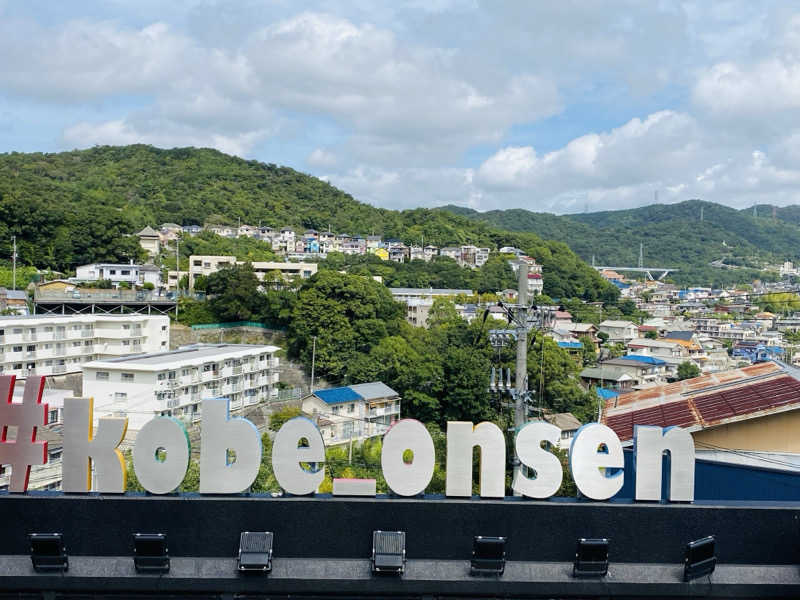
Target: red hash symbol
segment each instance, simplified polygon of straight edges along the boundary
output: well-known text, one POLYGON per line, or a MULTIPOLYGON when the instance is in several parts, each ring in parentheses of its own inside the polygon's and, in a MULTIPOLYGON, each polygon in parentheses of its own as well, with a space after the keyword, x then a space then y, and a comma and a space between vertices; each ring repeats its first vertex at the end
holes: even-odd
POLYGON ((16 378, 13 374, 9 376, 0 376, 0 465, 8 464, 12 468, 9 489, 13 492, 23 492, 27 491, 31 465, 44 465, 48 459, 47 441, 36 441, 37 428, 48 424, 48 405, 41 403, 46 377, 31 376, 26 379, 22 402, 13 403, 13 394, 16 378), (13 441, 8 439, 8 427, 16 427, 16 435, 13 441))

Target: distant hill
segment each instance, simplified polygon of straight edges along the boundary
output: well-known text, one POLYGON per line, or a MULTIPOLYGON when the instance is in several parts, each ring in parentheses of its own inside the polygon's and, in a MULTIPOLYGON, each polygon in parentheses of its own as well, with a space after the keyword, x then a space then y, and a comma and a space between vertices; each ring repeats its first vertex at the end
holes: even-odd
POLYGON ((491 224, 439 210, 422 209, 399 211, 376 208, 358 201, 324 181, 286 167, 240 159, 209 149, 184 148, 164 150, 143 144, 50 154, 0 153, 0 256, 11 257, 11 237, 16 234, 20 263, 65 271, 93 261, 124 261, 140 257, 137 239, 131 235, 147 225, 158 227, 161 223, 202 224, 208 221, 305 228, 352 234, 376 234, 405 241, 440 245, 517 246, 537 258, 544 266, 545 293, 555 297, 616 298, 616 291, 564 244, 530 232, 503 230, 491 224))
POLYGON ((776 218, 772 218, 772 207, 759 207, 755 217, 752 209, 738 210, 718 204, 697 200, 691 200, 680 203, 652 205, 634 209, 566 215, 562 216, 516 209, 481 213, 456 207, 441 207, 447 211, 455 211, 469 218, 511 231, 530 232, 563 241, 584 260, 607 266, 637 266, 641 242, 643 246, 645 266, 680 268, 673 276, 676 283, 717 285, 726 283, 745 282, 765 275, 755 270, 766 265, 800 259, 800 206, 776 208, 776 218), (720 261, 738 269, 714 268, 710 263, 720 261))

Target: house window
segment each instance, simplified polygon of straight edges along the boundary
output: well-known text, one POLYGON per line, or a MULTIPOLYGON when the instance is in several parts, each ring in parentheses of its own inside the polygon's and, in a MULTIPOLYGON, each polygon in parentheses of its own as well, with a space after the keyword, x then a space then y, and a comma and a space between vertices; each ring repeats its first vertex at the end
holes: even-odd
POLYGON ((96 371, 96 380, 99 381, 105 381, 109 380, 109 372, 102 372, 98 371, 97 373, 96 371))
POLYGON ((21 346, 13 346, 12 348, 12 352, 22 352, 23 350, 23 346, 19 345, 21 346))
POLYGON ((115 401, 126 400, 127 398, 127 393, 123 392, 115 392, 114 397, 115 401))
POLYGON ((338 415, 340 411, 341 406, 335 406, 333 407, 332 408, 332 412, 334 415, 338 415))
POLYGON ((28 345, 25 349, 29 352, 33 352, 36 350, 36 346, 34 345, 28 345))
POLYGON ((134 380, 134 374, 132 373, 122 373, 121 376, 121 381, 124 382, 133 382, 134 380))
POLYGON ((351 403, 350 405, 349 403, 348 412, 350 413, 354 412, 355 405, 353 404, 355 403, 351 403))
POLYGON ((130 270, 122 270, 121 273, 122 276, 129 276, 130 274, 130 270))
POLYGON ((166 373, 162 372, 161 372, 157 374, 157 380, 160 381, 164 380, 166 377, 166 373))
POLYGON ((130 346, 130 340, 123 340, 122 343, 123 346, 130 346))
POLYGON ((16 363, 12 365, 13 370, 21 370, 22 368, 22 363, 16 363))

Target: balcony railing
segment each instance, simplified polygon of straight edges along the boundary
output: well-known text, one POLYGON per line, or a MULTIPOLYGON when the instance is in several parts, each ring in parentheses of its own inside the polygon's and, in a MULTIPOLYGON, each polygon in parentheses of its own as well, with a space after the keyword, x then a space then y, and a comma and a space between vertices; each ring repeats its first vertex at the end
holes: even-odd
POLYGON ((66 371, 66 365, 57 365, 53 367, 53 372, 54 374, 65 373, 66 371))

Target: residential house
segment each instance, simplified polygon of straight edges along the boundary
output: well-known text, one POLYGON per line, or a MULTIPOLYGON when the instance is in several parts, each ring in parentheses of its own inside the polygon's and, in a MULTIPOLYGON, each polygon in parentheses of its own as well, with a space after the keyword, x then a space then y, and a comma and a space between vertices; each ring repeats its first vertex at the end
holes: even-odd
POLYGON ((147 226, 136 234, 139 239, 140 246, 151 256, 157 255, 160 251, 161 243, 161 237, 158 231, 149 226, 147 226))
POLYGON ((551 414, 544 416, 545 421, 557 427, 561 430, 561 434, 559 444, 559 448, 564 449, 569 449, 573 438, 575 434, 582 424, 571 412, 551 414))
POLYGON ((583 369, 580 374, 580 378, 587 387, 592 386, 614 390, 620 392, 631 391, 638 381, 622 369, 612 366, 599 367, 588 367, 583 369))
POLYGON ((457 247, 443 247, 440 251, 440 255, 450 258, 458 262, 461 257, 461 248, 457 247))
POLYGON ((381 382, 367 383, 315 391, 303 400, 302 411, 316 421, 326 445, 332 445, 363 441, 368 438, 383 435, 395 421, 400 419, 401 399, 398 393, 381 382))
POLYGON ((425 261, 429 261, 439 254, 439 250, 437 246, 430 245, 426 245, 423 250, 423 257, 425 261))
POLYGON ((676 372, 676 367, 671 367, 666 361, 652 356, 632 355, 628 355, 603 361, 597 366, 604 367, 614 367, 629 375, 635 380, 634 387, 644 387, 667 382, 667 378, 672 376, 676 372))
POLYGON ((153 265, 135 265, 132 261, 128 264, 108 263, 96 263, 76 267, 76 276, 71 281, 83 283, 104 280, 111 281, 115 286, 124 283, 134 286, 146 283, 152 283, 155 287, 159 287, 161 283, 160 269, 153 265))
POLYGON ((599 324, 598 331, 608 335, 608 341, 612 343, 626 343, 638 337, 638 326, 629 321, 621 320, 605 320, 599 324))
POLYGON ((0 311, 4 314, 8 314, 25 315, 29 314, 28 307, 28 297, 26 292, 22 290, 10 290, 0 286, 0 311))

